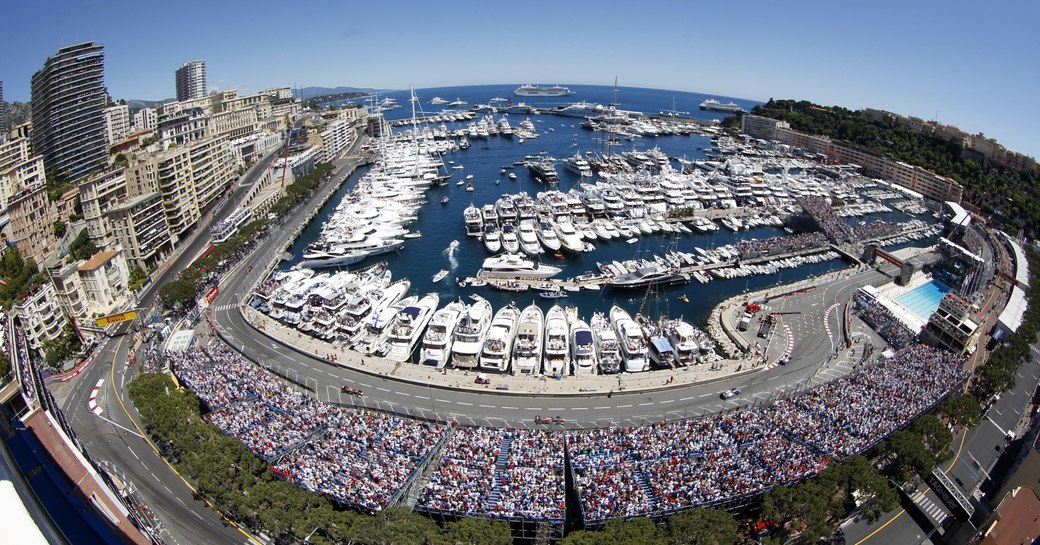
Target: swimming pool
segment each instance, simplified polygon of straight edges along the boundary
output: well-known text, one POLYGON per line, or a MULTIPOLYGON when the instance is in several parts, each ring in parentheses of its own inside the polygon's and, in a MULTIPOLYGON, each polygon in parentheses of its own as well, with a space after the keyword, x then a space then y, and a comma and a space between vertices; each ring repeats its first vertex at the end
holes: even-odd
POLYGON ((910 291, 898 297, 897 300, 900 304, 911 311, 926 322, 930 316, 938 307, 942 299, 947 292, 951 291, 952 288, 941 281, 937 279, 933 280, 910 291))

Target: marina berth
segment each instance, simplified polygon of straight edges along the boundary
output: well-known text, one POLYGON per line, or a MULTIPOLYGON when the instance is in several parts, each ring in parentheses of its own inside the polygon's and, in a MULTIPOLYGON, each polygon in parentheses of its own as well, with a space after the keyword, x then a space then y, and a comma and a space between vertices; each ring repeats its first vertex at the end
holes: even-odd
POLYGON ((509 304, 498 311, 492 321, 479 358, 479 369, 487 371, 508 372, 513 344, 520 318, 520 312, 515 305, 509 304))
POLYGON ((450 359, 452 344, 455 330, 459 321, 466 309, 466 305, 459 299, 434 312, 423 338, 420 350, 419 363, 443 369, 450 359))
POLYGON ((520 317, 512 352, 512 369, 514 375, 538 375, 541 371, 543 338, 544 332, 544 315, 542 311, 536 304, 533 303, 523 310, 520 317))

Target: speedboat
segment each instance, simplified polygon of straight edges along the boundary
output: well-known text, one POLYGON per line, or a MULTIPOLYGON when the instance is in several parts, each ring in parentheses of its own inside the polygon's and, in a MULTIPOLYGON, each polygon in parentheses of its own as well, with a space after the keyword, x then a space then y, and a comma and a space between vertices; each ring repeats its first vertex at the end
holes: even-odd
POLYGON ((448 362, 451 351, 451 347, 455 329, 461 315, 467 308, 462 301, 458 300, 436 311, 431 319, 422 343, 419 359, 420 363, 441 368, 448 362))
POLYGON ((535 375, 540 372, 542 359, 542 346, 544 319, 543 311, 533 302, 521 314, 512 353, 512 368, 514 374, 529 375, 535 375))
POLYGON ((479 353, 482 347, 482 342, 488 331, 492 318, 492 309, 490 303, 486 300, 473 302, 463 314, 456 328, 452 348, 452 365, 456 368, 466 369, 477 367, 479 353))
POLYGON ((570 326, 571 355, 573 364, 572 368, 575 375, 590 375, 596 373, 597 361, 594 335, 592 329, 584 320, 576 319, 570 326))
POLYGON ((432 282, 436 283, 444 279, 448 275, 449 271, 445 269, 440 269, 432 278, 432 282))
POLYGON ((408 360, 413 352, 420 337, 437 307, 439 298, 435 292, 425 296, 414 305, 405 307, 398 315, 389 336, 389 350, 386 357, 392 361, 403 362, 408 360))
POLYGON ((568 338, 569 330, 564 309, 558 305, 553 305, 546 314, 545 327, 545 356, 543 362, 543 373, 548 376, 564 376, 569 374, 569 351, 568 338))
POLYGON ((615 304, 610 311, 610 317, 620 342, 625 372, 643 372, 649 370, 648 353, 646 341, 640 328, 625 310, 615 304))
POLYGON ((520 318, 520 312, 515 305, 509 304, 498 311, 492 321, 479 358, 479 368, 484 370, 504 372, 508 370, 513 343, 520 318))

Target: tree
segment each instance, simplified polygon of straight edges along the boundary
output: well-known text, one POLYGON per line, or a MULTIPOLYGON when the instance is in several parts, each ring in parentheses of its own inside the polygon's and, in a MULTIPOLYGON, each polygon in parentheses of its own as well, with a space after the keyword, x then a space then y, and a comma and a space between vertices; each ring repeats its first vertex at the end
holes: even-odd
POLYGON ((668 541, 661 529, 651 520, 647 518, 636 518, 631 520, 617 519, 611 519, 600 529, 592 531, 579 531, 568 534, 563 540, 562 545, 666 545, 668 541))
POLYGON ((55 237, 59 238, 63 237, 66 231, 67 227, 66 223, 60 219, 55 221, 53 225, 53 229, 55 237))
POLYGON ((814 542, 830 533, 831 505, 834 498, 833 490, 828 490, 815 481, 805 481, 793 487, 779 486, 766 494, 763 499, 763 514, 768 518, 786 522, 792 532, 801 531, 809 543, 814 542))
POLYGON ((90 239, 86 229, 82 229, 69 247, 69 253, 73 260, 76 261, 88 259, 95 254, 98 250, 95 244, 90 239))
POLYGON ((949 397, 943 401, 939 408, 940 412, 950 420, 954 425, 974 427, 980 422, 981 408, 977 400, 974 396, 967 394, 962 394, 949 397))
POLYGON ((667 520, 666 529, 670 544, 681 545, 731 545, 737 540, 737 521, 727 512, 715 509, 695 509, 677 514, 667 520))
POLYGON ((128 288, 131 292, 135 292, 141 288, 149 276, 139 267, 135 267, 129 272, 128 283, 128 288))
POLYGON ((485 519, 471 518, 464 518, 456 522, 447 523, 444 534, 452 545, 511 545, 513 541, 508 524, 503 521, 493 521, 485 519))
POLYGON ((918 434, 905 430, 900 430, 892 434, 883 444, 882 451, 894 456, 892 467, 893 475, 898 479, 907 479, 914 473, 924 476, 934 467, 935 456, 927 450, 921 438, 918 434))
POLYGON ((159 298, 166 307, 176 309, 180 309, 194 301, 197 290, 195 283, 185 279, 177 279, 163 285, 159 290, 159 298))
POLYGON ((948 454, 948 450, 953 438, 952 434, 937 416, 929 414, 919 418, 911 425, 910 430, 919 435, 924 446, 934 457, 935 462, 944 459, 948 454))
POLYGON ((874 522, 883 514, 898 507, 898 495, 889 482, 868 459, 860 455, 854 455, 822 472, 819 480, 832 482, 840 493, 842 518, 855 511, 858 518, 874 522))

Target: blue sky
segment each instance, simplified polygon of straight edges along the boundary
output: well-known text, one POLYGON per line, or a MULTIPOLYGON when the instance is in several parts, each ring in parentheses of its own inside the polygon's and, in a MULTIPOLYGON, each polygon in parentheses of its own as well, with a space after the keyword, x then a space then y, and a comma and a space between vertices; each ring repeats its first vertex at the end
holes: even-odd
POLYGON ((61 46, 94 39, 106 48, 106 83, 115 98, 161 99, 174 96, 174 71, 184 60, 205 59, 210 87, 250 92, 274 85, 397 88, 523 82, 611 85, 616 75, 622 85, 699 92, 752 99, 795 98, 852 108, 875 107, 941 121, 994 137, 1009 148, 1040 158, 1040 140, 1034 137, 1039 115, 1032 99, 1037 95, 1040 3, 1015 0, 990 3, 953 1, 787 2, 662 1, 658 2, 458 1, 400 2, 396 1, 234 2, 183 0, 175 3, 36 0, 5 5, 8 23, 0 34, 0 73, 6 100, 28 100, 30 76, 61 46))

